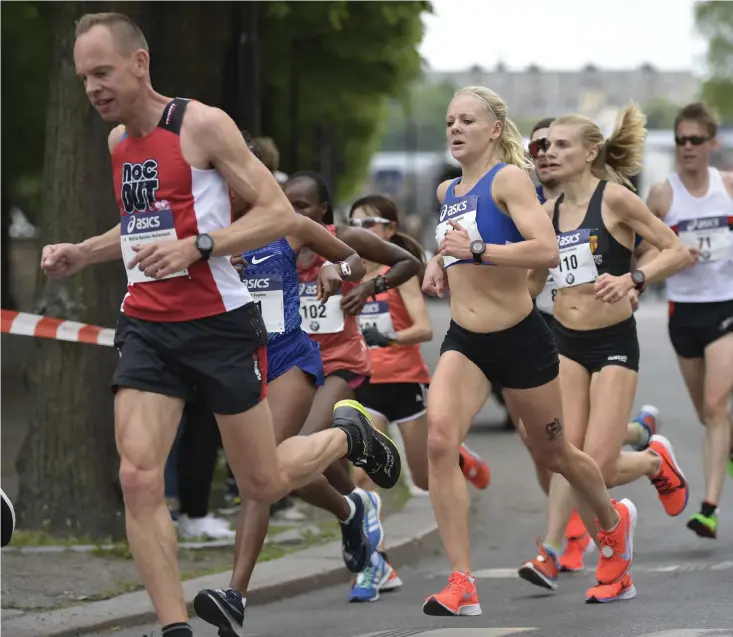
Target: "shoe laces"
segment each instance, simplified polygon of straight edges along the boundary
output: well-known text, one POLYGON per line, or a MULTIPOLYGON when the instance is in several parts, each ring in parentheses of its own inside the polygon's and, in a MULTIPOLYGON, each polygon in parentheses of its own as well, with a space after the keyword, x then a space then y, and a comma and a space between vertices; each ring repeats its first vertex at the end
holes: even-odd
POLYGON ((467 576, 457 573, 452 573, 449 578, 448 584, 443 590, 444 593, 462 593, 465 587, 467 576))
POLYGON ((651 479, 652 484, 653 484, 658 492, 663 495, 668 495, 672 493, 676 490, 676 487, 664 472, 661 472, 659 475, 651 479))
POLYGON ((609 532, 600 530, 598 538, 601 548, 600 554, 602 559, 611 559, 619 550, 620 545, 618 539, 614 536, 613 532, 609 532))

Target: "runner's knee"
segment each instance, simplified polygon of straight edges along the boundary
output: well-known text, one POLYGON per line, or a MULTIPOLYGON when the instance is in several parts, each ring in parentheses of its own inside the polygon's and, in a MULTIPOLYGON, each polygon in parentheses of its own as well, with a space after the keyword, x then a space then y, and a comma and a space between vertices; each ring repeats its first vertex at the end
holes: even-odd
POLYGON ((701 421, 707 425, 714 422, 727 422, 728 407, 728 403, 730 396, 720 392, 707 392, 704 397, 701 421))
POLYGON ((455 426, 455 417, 451 415, 444 410, 437 410, 432 413, 428 412, 428 426, 427 449, 429 459, 433 462, 441 462, 448 458, 455 460, 459 453, 461 442, 458 432, 460 428, 455 426))

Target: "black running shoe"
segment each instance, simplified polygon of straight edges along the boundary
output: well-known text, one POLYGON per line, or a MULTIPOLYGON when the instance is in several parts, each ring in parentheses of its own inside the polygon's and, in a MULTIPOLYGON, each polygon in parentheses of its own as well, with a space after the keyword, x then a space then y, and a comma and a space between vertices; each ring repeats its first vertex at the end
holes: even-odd
POLYGON ((219 629, 218 633, 219 637, 244 637, 243 624, 246 601, 238 591, 229 588, 227 589, 204 589, 197 594, 194 600, 194 609, 198 617, 219 629))
POLYGON ((342 400, 335 404, 333 415, 333 426, 344 429, 352 443, 350 452, 347 458, 355 466, 362 468, 370 477, 375 484, 382 488, 389 489, 395 486, 399 480, 401 469, 401 460, 395 444, 385 435, 373 427, 367 413, 361 404, 353 400, 342 400), (355 440, 354 431, 355 429, 359 440, 355 440))
POLYGON ((345 564, 348 570, 354 573, 359 573, 365 569, 373 551, 377 547, 371 547, 366 531, 367 504, 357 491, 345 496, 355 504, 355 512, 351 520, 347 523, 340 523, 342 536, 342 553, 345 564))

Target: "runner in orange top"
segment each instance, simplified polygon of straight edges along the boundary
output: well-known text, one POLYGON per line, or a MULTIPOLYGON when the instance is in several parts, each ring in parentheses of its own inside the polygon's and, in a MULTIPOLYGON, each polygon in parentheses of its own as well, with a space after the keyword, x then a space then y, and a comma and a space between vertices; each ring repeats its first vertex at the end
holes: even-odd
MULTIPOLYGON (((420 287, 423 271, 399 286, 377 294, 364 305, 359 320, 371 357, 372 377, 357 388, 355 397, 368 411, 373 425, 386 434, 389 422, 398 425, 404 444, 404 451, 415 486, 426 491, 428 487, 427 441, 427 389, 431 376, 421 353, 420 343, 430 341, 433 334, 427 307, 420 287)), ((350 225, 369 229, 376 235, 409 251, 424 264, 424 255, 421 246, 411 237, 398 232, 398 208, 390 198, 382 195, 371 195, 358 200, 352 206, 349 217, 350 225)), ((357 580, 352 591, 352 601, 375 601, 380 590, 392 590, 403 584, 387 561, 374 558, 368 568, 357 580)), ((459 462, 465 476, 476 488, 485 489, 491 480, 487 463, 463 445, 460 450, 459 462)), ((385 276, 391 269, 377 262, 366 261, 366 282, 385 276)), ((358 467, 354 472, 356 484, 368 489, 372 481, 358 467)))

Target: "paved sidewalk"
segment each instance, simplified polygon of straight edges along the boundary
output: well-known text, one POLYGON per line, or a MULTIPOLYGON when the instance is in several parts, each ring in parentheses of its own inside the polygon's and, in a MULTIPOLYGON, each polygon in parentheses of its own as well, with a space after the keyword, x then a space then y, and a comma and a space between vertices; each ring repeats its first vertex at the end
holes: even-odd
MULTIPOLYGON (((96 630, 128 627, 154 621, 154 613, 146 592, 141 591, 46 613, 24 613, 2 610, 2 632, 13 637, 76 637, 96 630)), ((334 541, 260 564, 256 568, 247 601, 259 604, 290 597, 349 580, 352 576, 343 566, 340 541, 334 541)), ((402 510, 386 518, 384 523, 390 560, 396 567, 408 563, 438 548, 439 540, 429 498, 412 498, 402 510)), ((184 596, 190 609, 196 593, 203 588, 219 588, 229 583, 230 571, 184 581, 184 596)))

